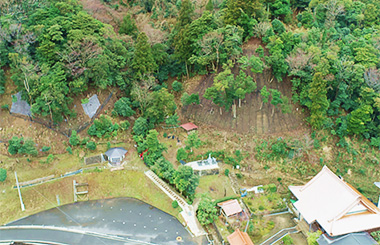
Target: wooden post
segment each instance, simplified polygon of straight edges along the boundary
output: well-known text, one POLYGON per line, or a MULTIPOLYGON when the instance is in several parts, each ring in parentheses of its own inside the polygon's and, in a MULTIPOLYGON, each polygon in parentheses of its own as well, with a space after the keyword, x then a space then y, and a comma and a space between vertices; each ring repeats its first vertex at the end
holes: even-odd
POLYGON ((73 184, 74 194, 74 202, 77 202, 76 188, 76 182, 77 181, 73 180, 73 184))

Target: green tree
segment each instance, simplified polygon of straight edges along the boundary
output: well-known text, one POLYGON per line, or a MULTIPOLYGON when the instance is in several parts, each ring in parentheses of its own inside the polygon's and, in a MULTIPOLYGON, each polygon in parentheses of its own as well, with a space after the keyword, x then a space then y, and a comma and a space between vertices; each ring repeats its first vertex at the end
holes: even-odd
POLYGON ((188 156, 188 154, 184 148, 180 148, 177 151, 177 153, 176 157, 177 161, 184 160, 186 160, 188 156))
POLYGON ((262 60, 260 58, 253 55, 252 55, 249 60, 249 67, 250 67, 252 72, 255 73, 262 73, 264 69, 264 64, 262 60))
POLYGON ((143 117, 139 117, 135 122, 133 127, 133 131, 135 135, 140 135, 145 136, 148 131, 149 127, 147 120, 143 117))
POLYGON ((161 178, 168 181, 170 184, 174 184, 174 180, 175 170, 173 167, 172 163, 162 157, 156 161, 152 167, 152 170, 161 178))
POLYGON ((279 20, 278 19, 274 19, 272 22, 273 31, 277 34, 279 34, 277 35, 281 34, 286 31, 284 24, 279 20))
POLYGON ((154 130, 149 130, 149 131, 146 137, 140 145, 139 144, 138 151, 141 152, 147 150, 146 157, 144 157, 144 161, 148 166, 152 166, 155 164, 156 160, 162 157, 162 153, 168 149, 158 141, 158 133, 157 131, 153 129, 154 130))
POLYGON ((202 145, 202 141, 198 138, 198 132, 196 131, 189 134, 188 137, 185 142, 186 146, 186 149, 191 150, 191 153, 193 147, 197 149, 198 148, 202 145))
POLYGON ((213 223, 218 217, 218 211, 213 202, 212 202, 210 197, 206 195, 203 195, 199 204, 197 211, 197 218, 201 225, 207 225, 213 223))
POLYGON ((186 106, 192 104, 198 104, 198 105, 200 104, 199 95, 198 93, 194 94, 194 93, 190 95, 186 92, 182 95, 181 100, 182 105, 186 106))
POLYGON ((19 150, 21 147, 22 142, 22 138, 19 138, 15 136, 10 140, 9 139, 8 146, 8 152, 12 155, 13 155, 17 154, 19 150))
POLYGON ((194 14, 194 8, 190 0, 183 0, 181 4, 181 6, 178 17, 176 23, 175 29, 178 31, 184 28, 184 27, 192 22, 192 18, 194 14))
POLYGON ((120 34, 124 34, 129 35, 135 38, 136 38, 138 33, 138 29, 134 20, 132 19, 130 14, 127 14, 123 19, 123 21, 120 26, 119 33, 120 34))
POLYGON ((77 131, 73 130, 70 137, 69 142, 69 144, 73 146, 77 146, 79 144, 80 140, 78 136, 77 135, 77 131))
POLYGON ((329 106, 329 102, 327 98, 327 91, 326 87, 327 81, 323 79, 323 76, 321 72, 317 72, 314 76, 311 83, 310 84, 309 92, 308 96, 311 101, 310 111, 311 113, 310 120, 310 124, 315 128, 321 128, 326 118, 326 113, 329 106))
POLYGON ((368 131, 367 124, 372 121, 372 115, 374 111, 372 107, 369 105, 364 105, 364 104, 350 113, 348 121, 348 131, 354 134, 362 134, 368 131))
POLYGON ((70 146, 66 148, 66 151, 70 154, 72 155, 73 154, 72 149, 70 146))
POLYGON ((132 69, 133 68, 137 75, 137 77, 142 78, 143 75, 150 74, 157 70, 157 65, 152 54, 152 50, 151 46, 148 42, 148 38, 146 34, 142 32, 138 35, 135 47, 135 49, 131 65, 132 69))
POLYGON ((4 182, 6 180, 7 176, 7 170, 3 168, 0 168, 0 182, 4 182))
POLYGON ((214 9, 213 1, 211 0, 209 0, 208 3, 207 3, 205 8, 207 9, 205 10, 212 12, 214 9))
POLYGON ((88 141, 86 145, 87 149, 92 150, 92 151, 95 150, 97 146, 95 142, 91 141, 88 141))
POLYGON ((174 99, 174 95, 168 92, 167 88, 163 88, 158 91, 156 91, 152 92, 152 98, 151 102, 143 113, 145 117, 149 118, 149 119, 151 123, 156 124, 164 121, 165 117, 168 115, 173 115, 177 107, 176 106, 174 99))
POLYGON ((268 91, 266 86, 265 86, 260 90, 260 94, 262 98, 262 103, 260 109, 261 110, 264 104, 264 103, 268 103, 269 99, 270 92, 268 91))
POLYGON ((130 98, 122 97, 114 104, 114 109, 112 113, 112 114, 121 116, 125 117, 129 117, 135 114, 135 110, 134 112, 131 107, 130 108, 131 103, 129 99, 130 98))
POLYGON ((172 87, 174 91, 178 92, 182 91, 183 87, 181 82, 175 81, 172 83, 172 87))
POLYGON ((319 238, 322 233, 319 229, 317 232, 312 232, 311 234, 311 232, 307 234, 307 241, 308 245, 318 245, 317 239, 319 238))
POLYGON ((195 189, 196 189, 199 183, 199 177, 195 175, 192 168, 188 166, 185 166, 181 165, 180 167, 179 165, 177 172, 175 173, 174 184, 175 184, 177 189, 184 195, 189 198, 192 199, 195 193, 195 189))
POLYGON ((178 126, 180 122, 179 120, 179 116, 176 114, 170 116, 166 119, 165 123, 170 126, 175 127, 177 127, 178 126))
POLYGON ((279 104, 281 104, 279 105, 283 104, 283 102, 281 92, 275 89, 270 89, 272 97, 271 104, 274 106, 272 112, 272 116, 273 118, 274 111, 275 107, 276 109, 279 104))

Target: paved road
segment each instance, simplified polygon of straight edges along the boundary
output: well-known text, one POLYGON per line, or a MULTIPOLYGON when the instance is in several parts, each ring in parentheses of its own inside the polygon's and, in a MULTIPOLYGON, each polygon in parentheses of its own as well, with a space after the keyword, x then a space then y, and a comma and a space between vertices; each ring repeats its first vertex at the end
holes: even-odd
MULTIPOLYGON (((204 237, 200 239, 193 238, 177 219, 170 215, 145 203, 135 199, 129 198, 118 198, 112 199, 74 203, 66 205, 36 214, 7 224, 8 226, 25 225, 42 225, 60 227, 77 230, 94 232, 106 234, 123 236, 130 239, 159 244, 208 244, 204 237), (182 239, 182 243, 178 243, 176 239, 179 235, 182 239)), ((72 244, 91 244, 86 242, 84 243, 69 243, 72 244)))
POLYGON ((18 241, 23 242, 44 242, 47 244, 91 244, 98 245, 112 244, 116 245, 133 244, 142 244, 136 242, 123 240, 123 239, 99 237, 94 235, 63 231, 55 230, 30 229, 20 229, 12 228, 5 230, 0 230, 0 242, 14 242, 18 241))

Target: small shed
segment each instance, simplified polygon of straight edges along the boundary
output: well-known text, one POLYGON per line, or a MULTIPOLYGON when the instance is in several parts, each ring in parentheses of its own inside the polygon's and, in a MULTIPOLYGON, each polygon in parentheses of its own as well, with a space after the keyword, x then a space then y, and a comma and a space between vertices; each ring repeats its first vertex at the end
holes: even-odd
POLYGON ((221 209, 225 216, 229 217, 235 215, 237 215, 243 212, 243 211, 237 199, 232 199, 234 200, 231 200, 223 202, 217 204, 221 209))
POLYGON ((231 235, 227 236, 227 238, 228 242, 232 245, 254 245, 254 244, 247 233, 239 230, 240 229, 236 229, 231 235))
POLYGON ((120 164, 125 157, 125 156, 128 151, 121 147, 110 148, 106 153, 105 151, 105 160, 109 160, 107 161, 112 165, 120 165, 120 164))
POLYGON ((191 132, 190 131, 198 129, 198 128, 199 127, 194 124, 190 122, 188 123, 186 123, 179 126, 181 127, 187 131, 187 132, 191 132))

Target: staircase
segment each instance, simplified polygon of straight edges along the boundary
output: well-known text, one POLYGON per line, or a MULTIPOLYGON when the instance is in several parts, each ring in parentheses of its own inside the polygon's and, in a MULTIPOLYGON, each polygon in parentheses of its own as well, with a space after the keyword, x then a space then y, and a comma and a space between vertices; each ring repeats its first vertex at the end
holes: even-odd
POLYGON ((196 217, 196 215, 193 206, 186 203, 186 201, 176 193, 161 179, 160 179, 153 171, 149 170, 145 172, 145 175, 150 179, 164 192, 168 195, 170 199, 177 201, 179 205, 182 209, 183 211, 180 213, 183 217, 188 227, 194 236, 199 236, 208 234, 202 229, 196 217))
POLYGON ((176 200, 181 208, 185 211, 188 211, 189 207, 189 206, 185 201, 185 200, 172 190, 171 189, 165 182, 156 175, 153 171, 150 170, 145 172, 145 175, 149 178, 162 190, 170 197, 173 201, 176 200))

